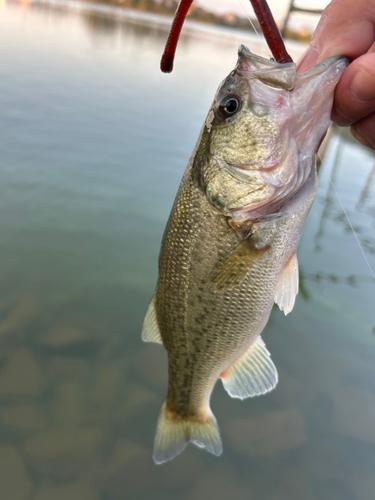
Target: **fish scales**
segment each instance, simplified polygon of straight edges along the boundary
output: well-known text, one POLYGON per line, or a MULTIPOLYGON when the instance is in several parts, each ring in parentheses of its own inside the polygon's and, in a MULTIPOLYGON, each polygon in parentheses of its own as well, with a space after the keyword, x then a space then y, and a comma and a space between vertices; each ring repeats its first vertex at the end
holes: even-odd
MULTIPOLYGON (((178 195, 176 208, 172 210, 171 225, 162 244, 159 265, 161 278, 156 288, 156 303, 159 325, 164 344, 169 354, 169 377, 171 381, 167 398, 171 409, 182 415, 195 415, 204 405, 209 387, 206 381, 213 377, 215 381, 219 376, 242 352, 246 343, 250 344, 253 336, 263 329, 273 304, 273 298, 278 276, 288 257, 283 251, 285 240, 291 232, 280 227, 278 238, 274 240, 272 248, 261 254, 258 260, 249 270, 246 277, 238 286, 221 289, 206 285, 211 273, 222 257, 239 242, 238 236, 228 224, 226 217, 216 213, 191 175, 184 190, 178 195), (190 228, 191 221, 201 220, 200 226, 194 228, 195 238, 181 242, 185 227, 190 228), (184 247, 183 253, 179 254, 172 266, 171 259, 174 250, 180 241, 184 247), (188 374, 181 370, 181 362, 188 361, 188 374), (180 224, 180 213, 181 207, 185 217, 185 225, 180 224), (184 292, 178 304, 176 300, 182 285, 184 292), (174 279, 175 273, 179 268, 180 282, 174 279), (189 201, 184 207, 184 199, 189 201), (223 235, 218 240, 217 233, 223 235), (169 306, 173 302, 174 310, 169 306)), ((289 225, 301 223, 296 219, 283 223, 289 225)), ((292 248, 296 248, 298 241, 290 241, 292 248)))
POLYGON ((260 336, 267 322, 274 302, 286 313, 292 309, 298 288, 297 248, 317 187, 315 155, 321 139, 328 126, 334 87, 347 64, 345 58, 331 58, 304 75, 297 75, 294 63, 283 65, 257 57, 242 45, 236 68, 220 86, 202 130, 198 144, 181 182, 163 237, 159 259, 159 274, 154 296, 144 322, 143 339, 162 343, 168 353, 168 394, 160 414, 155 442, 154 459, 156 464, 171 459, 183 450, 189 441, 217 455, 221 453, 221 439, 215 418, 209 406, 210 395, 217 380, 221 378, 230 396, 242 398, 267 393, 277 384, 277 371, 260 336))

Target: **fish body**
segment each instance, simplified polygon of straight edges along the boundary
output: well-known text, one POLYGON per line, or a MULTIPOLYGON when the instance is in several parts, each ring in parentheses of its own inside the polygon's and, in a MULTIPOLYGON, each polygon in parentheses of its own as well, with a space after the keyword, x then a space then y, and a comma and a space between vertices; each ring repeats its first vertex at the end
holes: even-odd
POLYGON ((292 310, 298 287, 297 247, 316 193, 317 185, 315 154, 328 127, 334 88, 347 64, 346 59, 337 57, 323 62, 305 74, 299 75, 293 63, 280 64, 260 58, 241 45, 236 67, 219 87, 194 152, 183 177, 163 237, 159 259, 159 274, 155 292, 145 319, 142 336, 144 340, 162 343, 168 352, 169 377, 168 394, 160 414, 154 448, 154 461, 160 464, 181 452, 189 441, 217 455, 222 451, 220 434, 209 404, 211 392, 217 380, 221 378, 225 388, 232 397, 242 398, 263 394, 274 388, 278 380, 277 371, 260 335, 267 322, 275 301, 286 314, 292 310))

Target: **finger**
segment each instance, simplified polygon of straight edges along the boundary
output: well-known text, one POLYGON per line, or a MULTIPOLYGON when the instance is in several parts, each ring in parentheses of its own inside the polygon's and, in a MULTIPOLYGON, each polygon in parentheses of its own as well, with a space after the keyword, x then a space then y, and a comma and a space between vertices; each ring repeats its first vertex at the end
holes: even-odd
POLYGON ((335 96, 332 114, 332 119, 337 125, 344 126, 350 125, 367 116, 375 111, 375 53, 368 53, 358 58, 349 65, 339 82, 335 90, 335 96))
POLYGON ((372 45, 375 39, 375 2, 364 0, 333 0, 324 11, 317 27, 312 37, 308 51, 302 57, 298 65, 298 71, 305 72, 317 63, 327 58, 337 55, 344 55, 353 60, 361 55, 366 53, 372 45))
POLYGON ((375 150, 375 113, 372 114, 352 125, 351 130, 352 135, 363 145, 375 150))

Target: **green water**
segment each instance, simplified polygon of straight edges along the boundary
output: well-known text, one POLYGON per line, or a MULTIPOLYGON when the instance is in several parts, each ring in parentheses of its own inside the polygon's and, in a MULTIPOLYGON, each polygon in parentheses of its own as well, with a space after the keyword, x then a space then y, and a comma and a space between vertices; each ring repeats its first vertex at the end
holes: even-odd
MULTIPOLYGON (((212 407, 222 431, 224 454, 218 459, 190 445, 178 459, 159 467, 153 465, 151 457, 156 420, 166 393, 166 354, 160 346, 143 344, 140 339, 141 324, 156 282, 158 252, 162 233, 181 177, 218 84, 234 66, 237 46, 242 40, 263 56, 259 42, 223 31, 186 29, 178 49, 174 74, 166 76, 157 69, 166 35, 165 25, 154 19, 128 18, 111 9, 96 12, 71 4, 9 4, 0 6, 0 498, 6 500, 176 500, 243 500, 373 500, 375 484, 375 284, 329 180, 330 176, 373 270, 375 266, 375 154, 352 141, 347 131, 333 133, 321 167, 319 191, 299 248, 302 288, 292 314, 285 317, 275 308, 263 335, 280 374, 280 383, 272 394, 242 402, 230 399, 218 383, 212 397, 212 407)), ((294 53, 301 53, 302 47, 293 46, 294 53)))

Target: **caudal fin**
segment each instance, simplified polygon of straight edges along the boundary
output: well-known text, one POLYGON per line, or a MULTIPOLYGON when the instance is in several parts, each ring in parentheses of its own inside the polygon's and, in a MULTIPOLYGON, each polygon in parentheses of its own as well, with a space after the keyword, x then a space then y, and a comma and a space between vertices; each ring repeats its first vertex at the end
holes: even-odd
POLYGON ((166 403, 164 403, 161 409, 157 426, 154 448, 153 458, 155 463, 159 464, 172 459, 183 451, 189 441, 193 443, 199 447, 204 448, 211 453, 218 456, 222 454, 222 445, 219 431, 215 417, 210 410, 204 422, 192 419, 185 419, 179 416, 172 416, 167 413, 166 408, 166 403))

